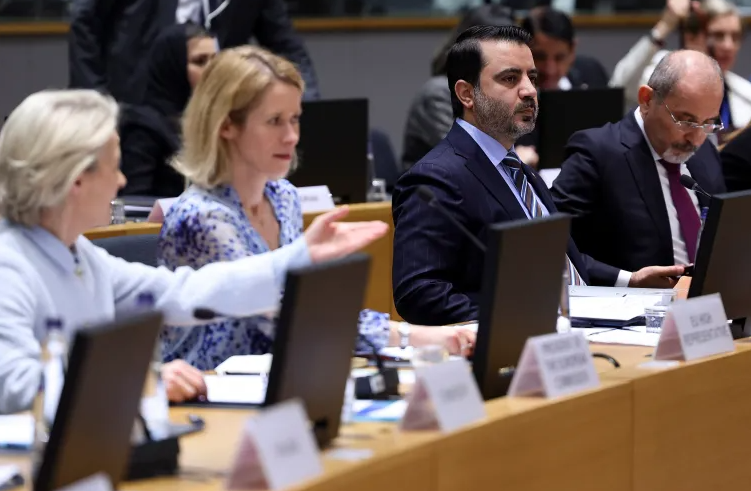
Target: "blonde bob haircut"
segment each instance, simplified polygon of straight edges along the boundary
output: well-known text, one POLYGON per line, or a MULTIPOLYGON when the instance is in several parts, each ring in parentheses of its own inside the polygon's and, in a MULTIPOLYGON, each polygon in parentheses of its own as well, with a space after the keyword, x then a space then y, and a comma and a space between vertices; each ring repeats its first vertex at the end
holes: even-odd
POLYGON ((93 90, 50 90, 35 93, 27 97, 9 116, 0 133, 0 215, 12 222, 27 226, 34 226, 39 224, 42 211, 62 205, 77 178, 83 173, 95 167, 100 149, 107 143, 117 129, 118 107, 114 100, 93 90))
MULTIPOLYGON (((261 48, 250 46, 242 46, 220 52, 208 65, 196 87, 184 114, 182 123, 183 149, 173 162, 173 166, 189 181, 201 187, 210 188, 229 182, 228 143, 219 135, 225 120, 241 127, 245 123, 248 113, 258 106, 263 96, 272 84, 278 81, 297 87, 300 91, 304 91, 304 82, 300 73, 292 63, 261 48)), ((296 156, 293 160, 293 169, 296 162, 296 156)))

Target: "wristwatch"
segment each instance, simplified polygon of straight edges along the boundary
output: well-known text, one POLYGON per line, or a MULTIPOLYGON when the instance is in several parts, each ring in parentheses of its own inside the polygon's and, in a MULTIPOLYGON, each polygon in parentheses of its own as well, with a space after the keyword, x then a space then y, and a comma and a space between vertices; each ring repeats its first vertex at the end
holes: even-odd
POLYGON ((407 348, 410 344, 411 325, 406 322, 400 322, 397 328, 398 333, 400 337, 400 341, 399 345, 401 349, 407 348))

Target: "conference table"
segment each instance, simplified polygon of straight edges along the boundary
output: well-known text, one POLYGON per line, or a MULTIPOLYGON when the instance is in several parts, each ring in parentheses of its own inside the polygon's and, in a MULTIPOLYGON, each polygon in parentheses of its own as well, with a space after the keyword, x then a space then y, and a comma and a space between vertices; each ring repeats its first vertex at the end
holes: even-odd
MULTIPOLYGON (((369 490, 398 489, 444 491, 460 489, 484 490, 669 491, 748 490, 749 474, 745 451, 751 441, 751 430, 745 427, 751 408, 751 392, 748 380, 751 373, 751 341, 735 341, 735 352, 663 368, 645 367, 654 349, 646 347, 591 344, 591 350, 611 355, 622 364, 617 369, 602 359, 595 359, 602 387, 556 400, 539 397, 505 397, 485 402, 486 419, 448 434, 437 431, 403 432, 394 423, 354 423, 343 425, 333 446, 322 453, 325 474, 293 488, 297 490, 369 490), (341 457, 357 455, 361 460, 341 457)), ((226 474, 232 464, 245 421, 256 413, 251 410, 199 408, 172 408, 171 418, 183 422, 190 413, 205 419, 205 431, 182 439, 181 472, 178 476, 121 483, 120 490, 223 490, 226 474)), ((393 230, 389 203, 352 205, 348 220, 383 220, 391 226, 388 235, 367 249, 373 257, 372 277, 368 292, 368 307, 393 312, 391 297, 391 262, 393 230)), ((159 232, 159 224, 120 224, 87 232, 89 239, 159 232)), ((0 464, 14 462, 29 470, 26 457, 0 455, 0 464)), ((305 215, 306 227, 316 214, 305 215)))
MULTIPOLYGON (((737 340, 735 352, 658 369, 639 367, 650 360, 651 348, 592 344, 591 350, 610 354, 623 365, 617 369, 599 358, 595 362, 601 381, 600 388, 557 399, 537 397, 504 397, 485 402, 487 418, 448 434, 437 431, 403 432, 394 423, 354 423, 344 425, 332 448, 323 451, 324 475, 289 489, 310 491, 407 489, 416 491, 487 490, 665 491, 748 490, 749 475, 745 451, 751 438, 751 429, 746 429, 747 414, 751 414, 751 394, 747 382, 751 368, 751 343, 737 340), (342 452, 362 459, 341 458, 342 452)), ((198 408, 172 408, 171 418, 183 422, 190 413, 203 417, 206 423, 205 431, 182 439, 181 471, 178 476, 121 483, 120 490, 148 491, 191 490, 204 491, 224 489, 226 473, 232 464, 245 421, 255 413, 251 410, 198 408)), ((0 457, 0 464, 16 462, 29 472, 26 457, 0 457)))

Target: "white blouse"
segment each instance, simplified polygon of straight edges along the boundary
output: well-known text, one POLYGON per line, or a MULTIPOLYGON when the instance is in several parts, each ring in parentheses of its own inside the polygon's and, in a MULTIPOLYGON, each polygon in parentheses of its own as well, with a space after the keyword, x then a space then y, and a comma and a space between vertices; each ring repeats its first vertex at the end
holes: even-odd
POLYGON ((163 312, 166 323, 173 325, 189 325, 206 323, 193 318, 195 308, 207 308, 224 315, 243 317, 277 309, 287 269, 307 266, 311 262, 306 243, 303 237, 286 246, 269 253, 251 256, 234 261, 213 263, 197 270, 182 266, 174 271, 128 262, 112 256, 82 236, 76 242, 76 255, 58 239, 42 228, 26 228, 1 220, 0 225, 0 414, 26 410, 31 406, 41 380, 41 344, 48 319, 60 319, 68 336, 78 328, 115 320, 119 314, 135 310, 137 297, 144 292, 153 295, 157 309, 163 312))

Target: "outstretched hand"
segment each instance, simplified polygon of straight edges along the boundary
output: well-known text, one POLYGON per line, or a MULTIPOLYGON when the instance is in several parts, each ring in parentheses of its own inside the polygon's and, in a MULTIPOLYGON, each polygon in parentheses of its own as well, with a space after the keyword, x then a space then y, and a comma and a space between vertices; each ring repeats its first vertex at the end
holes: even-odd
POLYGON ((343 206, 316 217, 306 231, 305 236, 311 258, 314 263, 336 259, 357 251, 368 245, 384 235, 388 229, 388 225, 382 221, 359 222, 337 222, 348 214, 349 210, 348 206, 343 206))

